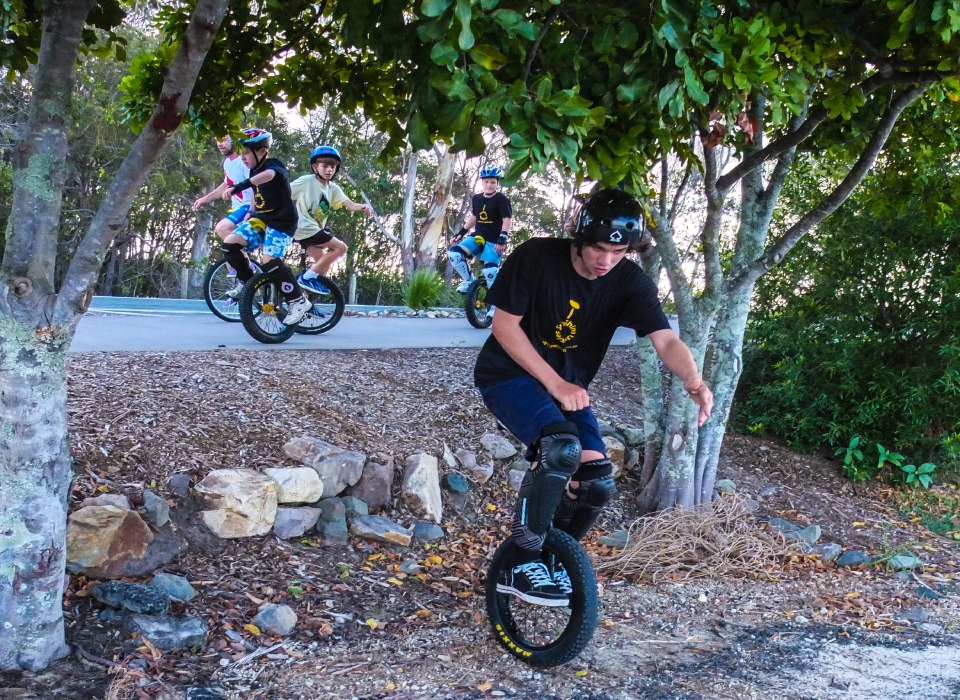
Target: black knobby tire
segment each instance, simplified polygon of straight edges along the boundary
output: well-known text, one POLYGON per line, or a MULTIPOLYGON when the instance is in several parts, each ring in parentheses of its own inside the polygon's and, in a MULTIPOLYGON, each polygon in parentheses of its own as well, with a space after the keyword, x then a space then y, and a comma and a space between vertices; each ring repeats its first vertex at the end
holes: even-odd
POLYGON ((467 320, 474 328, 481 329, 489 328, 492 323, 492 319, 491 308, 487 306, 486 302, 487 286, 486 281, 483 277, 479 277, 471 282, 466 294, 464 307, 467 320))
MULTIPOLYGON (((207 269, 203 283, 204 297, 209 309, 220 319, 230 322, 240 322, 239 304, 226 296, 226 292, 234 286, 236 277, 227 277, 228 269, 226 259, 221 259, 212 263, 207 269)), ((251 264, 259 275, 261 268, 256 262, 251 260, 251 264)))
POLYGON ((295 327, 285 325, 281 319, 286 314, 287 303, 281 293, 280 282, 271 278, 268 274, 260 273, 246 283, 240 296, 240 319, 245 330, 257 341, 267 344, 283 343, 293 335, 295 327))
POLYGON ((307 291, 307 295, 313 306, 300 323, 294 329, 297 334, 315 335, 330 331, 341 319, 345 309, 345 303, 343 295, 338 286, 330 278, 319 276, 319 282, 330 290, 330 294, 318 294, 307 291))
POLYGON ((486 603, 488 615, 497 641, 522 662, 538 668, 545 668, 560 665, 577 657, 589 643, 597 626, 599 611, 599 599, 595 573, 588 556, 579 543, 566 533, 552 528, 547 534, 544 546, 544 560, 552 570, 560 564, 568 571, 573 589, 569 608, 540 606, 526 603, 511 595, 497 592, 497 583, 505 567, 509 566, 514 545, 512 539, 508 539, 495 552, 488 569, 486 583, 486 603))

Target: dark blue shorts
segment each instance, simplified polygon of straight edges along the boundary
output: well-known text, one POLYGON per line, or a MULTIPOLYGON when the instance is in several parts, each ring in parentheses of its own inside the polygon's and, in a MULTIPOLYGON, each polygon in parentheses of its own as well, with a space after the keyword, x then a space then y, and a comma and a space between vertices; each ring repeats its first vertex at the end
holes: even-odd
POLYGON ((606 456, 605 447, 595 415, 590 407, 570 412, 563 412, 558 403, 546 390, 541 383, 528 375, 479 389, 484 403, 497 419, 527 447, 526 459, 531 460, 534 455, 531 448, 538 440, 544 427, 553 423, 568 421, 574 423, 578 429, 580 442, 583 450, 594 450, 606 456))

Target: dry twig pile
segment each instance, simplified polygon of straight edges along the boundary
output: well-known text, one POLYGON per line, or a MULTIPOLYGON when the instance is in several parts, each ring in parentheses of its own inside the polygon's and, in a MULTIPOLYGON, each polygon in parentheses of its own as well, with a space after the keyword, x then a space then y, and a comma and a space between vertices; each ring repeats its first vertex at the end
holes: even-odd
POLYGON ((749 515, 746 497, 732 493, 708 505, 693 509, 674 508, 653 516, 639 519, 631 525, 626 549, 601 558, 597 570, 624 575, 648 576, 655 581, 663 577, 684 578, 727 576, 767 577, 780 570, 781 562, 790 555, 790 547, 781 536, 760 531, 749 515))

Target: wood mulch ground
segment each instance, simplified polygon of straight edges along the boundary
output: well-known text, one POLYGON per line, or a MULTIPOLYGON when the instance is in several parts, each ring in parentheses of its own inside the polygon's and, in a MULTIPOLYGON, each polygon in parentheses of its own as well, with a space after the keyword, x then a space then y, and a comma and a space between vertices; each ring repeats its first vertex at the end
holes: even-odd
MULTIPOLYGON (((506 656, 489 634, 483 604, 484 571, 488 558, 507 531, 515 494, 506 483, 507 463, 485 484, 472 484, 473 502, 460 512, 445 512, 447 537, 437 546, 404 548, 354 541, 349 546, 326 546, 314 536, 299 542, 262 538, 226 542, 208 538, 164 568, 190 578, 201 595, 172 612, 203 616, 212 629, 202 653, 158 653, 125 640, 97 619, 102 606, 86 594, 87 579, 73 576, 65 602, 69 641, 86 652, 38 675, 0 676, 0 697, 181 699, 186 686, 220 686, 228 698, 287 700, 298 698, 471 698, 512 696, 528 698, 847 698, 831 667, 816 664, 832 648, 895 649, 901 656, 916 648, 954 647, 960 595, 953 582, 960 551, 894 509, 879 486, 852 486, 841 478, 838 464, 819 456, 798 454, 771 440, 728 434, 718 474, 758 501, 757 526, 775 516, 821 525, 822 539, 880 554, 913 550, 927 567, 909 580, 894 578, 880 567, 850 571, 802 557, 765 579, 634 580, 602 578, 602 622, 589 649, 572 663, 542 672, 528 668, 506 656), (295 633, 283 641, 243 628, 267 600, 294 606, 301 620, 295 633), (409 557, 425 565, 422 577, 399 577, 397 565, 409 557), (919 625, 899 621, 902 610, 921 607, 930 617, 919 625), (919 583, 940 587, 941 600, 920 600, 919 583), (271 650, 251 659, 249 649, 271 650)), ((69 406, 76 479, 71 502, 102 491, 127 493, 136 506, 143 488, 163 488, 169 475, 182 471, 199 478, 215 468, 289 465, 280 448, 290 436, 313 435, 353 450, 394 455, 399 465, 412 452, 442 453, 443 445, 480 451, 479 436, 499 428, 472 387, 473 349, 324 352, 93 353, 71 356, 69 406)), ((640 424, 640 405, 632 398, 639 379, 631 348, 613 348, 590 393, 596 413, 603 421, 640 424)), ((631 524, 636 484, 629 475, 620 480, 620 494, 586 544, 595 556, 610 553, 595 537, 631 524)), ((415 516, 399 505, 383 514, 407 525, 415 516)), ((884 694, 875 689, 870 697, 934 699, 941 695, 884 694)))

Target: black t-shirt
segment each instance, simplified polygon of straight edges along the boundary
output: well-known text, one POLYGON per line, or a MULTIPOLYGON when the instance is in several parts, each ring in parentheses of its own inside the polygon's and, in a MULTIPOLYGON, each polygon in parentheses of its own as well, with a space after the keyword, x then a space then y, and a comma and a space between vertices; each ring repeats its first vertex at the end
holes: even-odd
POLYGON ((274 170, 275 176, 266 183, 254 186, 254 193, 251 217, 259 218, 268 226, 278 231, 292 236, 296 232, 298 221, 298 215, 292 198, 288 172, 281 161, 275 158, 267 158, 261 166, 250 171, 251 177, 267 170, 274 170))
POLYGON ((481 235, 486 241, 494 243, 502 230, 503 220, 512 217, 512 208, 509 200, 502 192, 498 192, 491 197, 487 197, 482 193, 475 194, 472 199, 472 213, 478 219, 475 228, 477 234, 481 235))
MULTIPOLYGON (((536 350, 564 380, 586 388, 595 376, 617 328, 621 326, 631 328, 641 337, 670 327, 659 301, 656 285, 636 264, 625 258, 606 274, 594 280, 585 279, 573 267, 570 240, 537 238, 523 243, 507 258, 486 298, 487 303, 511 314, 522 317, 520 326, 536 350)), ((492 334, 481 349, 475 367, 475 386, 482 388, 530 374, 513 360, 492 334)))

